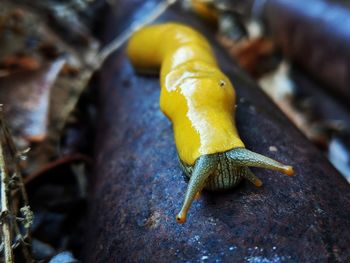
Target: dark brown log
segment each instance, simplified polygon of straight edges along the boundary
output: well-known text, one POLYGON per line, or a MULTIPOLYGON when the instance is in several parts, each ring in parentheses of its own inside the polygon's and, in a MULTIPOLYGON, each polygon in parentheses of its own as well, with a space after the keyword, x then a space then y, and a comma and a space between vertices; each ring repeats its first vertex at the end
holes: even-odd
MULTIPOLYGON (((263 187, 257 188, 246 182, 226 193, 206 192, 191 208, 188 220, 183 226, 175 223, 175 214, 179 211, 187 184, 184 180, 177 160, 171 124, 159 110, 159 79, 155 77, 146 77, 135 74, 125 54, 124 48, 107 62, 101 74, 100 105, 95 169, 87 232, 84 262, 196 262, 200 261, 219 262, 312 262, 345 261, 350 259, 350 219, 350 187, 343 177, 337 173, 324 156, 297 130, 255 84, 213 41, 213 34, 209 32, 194 18, 173 7, 161 17, 161 21, 175 20, 187 23, 206 35, 212 43, 223 71, 229 76, 237 90, 237 125, 242 138, 248 148, 294 166, 296 171, 295 177, 288 177, 274 172, 258 169, 253 170, 264 182, 263 187), (269 152, 269 146, 275 146, 279 151, 269 152)), ((115 32, 112 23, 107 34, 115 32)), ((118 17, 113 19, 118 24, 118 17)))
POLYGON ((302 0, 289 1, 279 0, 267 0, 264 6, 263 16, 267 21, 268 28, 273 34, 287 56, 296 62, 310 73, 331 91, 347 102, 350 98, 350 91, 349 87, 350 79, 350 7, 332 1, 318 0, 310 0, 306 1, 302 0))

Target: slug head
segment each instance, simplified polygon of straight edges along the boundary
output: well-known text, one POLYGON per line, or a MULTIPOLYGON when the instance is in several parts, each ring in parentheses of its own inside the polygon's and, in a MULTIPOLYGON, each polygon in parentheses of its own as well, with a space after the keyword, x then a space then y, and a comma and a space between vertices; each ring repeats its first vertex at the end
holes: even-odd
MULTIPOLYGON (((286 165, 265 156, 248 150, 244 148, 236 148, 224 153, 230 163, 230 167, 236 166, 246 168, 240 176, 248 180, 258 187, 262 186, 262 181, 251 172, 247 167, 257 167, 279 171, 291 177, 294 173, 293 166, 286 165)), ((221 154, 216 154, 206 155, 199 157, 195 164, 186 192, 182 208, 176 217, 176 221, 181 224, 186 221, 187 213, 193 201, 199 194, 204 187, 209 177, 213 175, 218 168, 219 156, 221 154)))

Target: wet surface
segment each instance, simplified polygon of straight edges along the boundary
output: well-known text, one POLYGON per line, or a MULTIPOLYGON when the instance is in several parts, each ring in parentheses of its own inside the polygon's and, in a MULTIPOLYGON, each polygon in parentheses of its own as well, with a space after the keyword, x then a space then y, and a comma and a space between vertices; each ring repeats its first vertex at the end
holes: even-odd
MULTIPOLYGON (((237 91, 237 126, 242 139, 249 149, 294 166, 297 175, 291 177, 260 169, 252 169, 264 184, 260 189, 244 181, 236 188, 224 193, 204 192, 199 200, 194 202, 189 213, 188 221, 183 225, 175 223, 175 215, 180 209, 187 184, 184 180, 177 159, 171 124, 159 109, 159 78, 136 75, 125 55, 124 47, 118 54, 111 57, 101 71, 101 88, 99 96, 100 103, 95 174, 92 180, 92 195, 87 232, 88 243, 85 249, 85 262, 171 262, 175 261, 208 262, 307 262, 344 261, 350 257, 349 241, 350 187, 326 159, 283 115, 247 75, 240 70, 214 42, 214 48, 222 69, 230 78, 237 91)), ((206 31, 203 25, 189 15, 174 8, 162 16, 160 20, 174 20, 188 23, 206 35, 213 44, 212 32, 206 31)), ((115 32, 112 24, 107 34, 115 32)))

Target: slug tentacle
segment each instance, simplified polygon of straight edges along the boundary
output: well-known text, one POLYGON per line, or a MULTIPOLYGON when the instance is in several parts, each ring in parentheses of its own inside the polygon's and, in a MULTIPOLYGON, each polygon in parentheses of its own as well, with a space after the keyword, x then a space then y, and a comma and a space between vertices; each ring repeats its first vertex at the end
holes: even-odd
POLYGON ((208 155, 202 156, 198 159, 196 163, 188 185, 184 201, 181 210, 176 217, 177 223, 184 223, 186 220, 187 213, 192 203, 196 196, 200 193, 204 186, 209 176, 213 174, 217 168, 218 160, 217 155, 208 155))
POLYGON ((236 165, 254 167, 264 168, 281 172, 287 175, 291 176, 295 173, 292 166, 285 165, 279 162, 267 157, 257 153, 251 151, 244 148, 236 148, 226 153, 229 159, 230 158, 236 165))
POLYGON ((263 183, 262 182, 258 177, 254 175, 252 171, 247 167, 244 168, 246 168, 243 177, 248 180, 252 183, 257 187, 261 187, 263 183))

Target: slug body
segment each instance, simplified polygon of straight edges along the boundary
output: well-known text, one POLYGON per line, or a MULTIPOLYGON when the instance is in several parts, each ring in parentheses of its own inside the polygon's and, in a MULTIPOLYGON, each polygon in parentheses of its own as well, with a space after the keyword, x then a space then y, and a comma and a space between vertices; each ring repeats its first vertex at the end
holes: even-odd
POLYGON ((261 186, 262 182, 249 170, 248 166, 261 167, 280 171, 289 175, 293 175, 293 168, 282 164, 269 158, 247 150, 239 137, 234 120, 235 105, 236 99, 235 91, 229 79, 220 70, 214 55, 208 42, 201 34, 189 27, 174 23, 168 23, 157 25, 151 25, 136 32, 131 38, 127 47, 127 54, 133 65, 140 72, 154 72, 160 70, 160 82, 161 86, 160 105, 161 111, 172 121, 176 146, 181 167, 190 179, 182 209, 176 218, 179 223, 183 223, 193 200, 200 193, 203 188, 210 190, 223 190, 231 188, 239 183, 242 178, 248 179, 257 186, 261 186))

